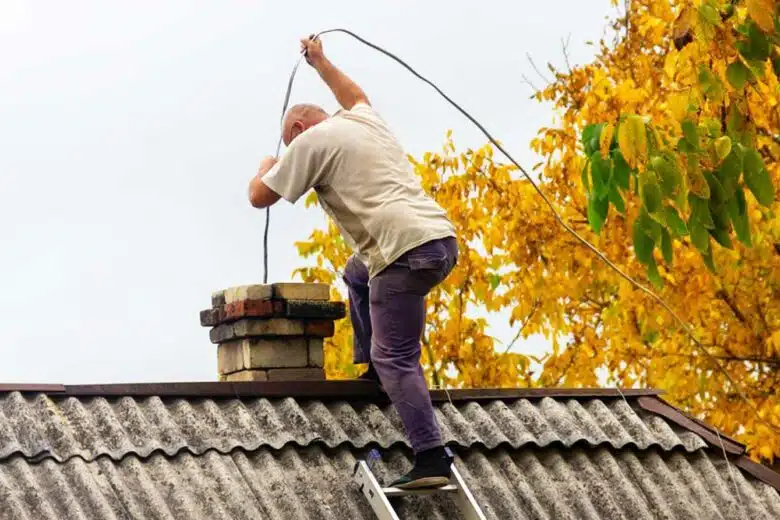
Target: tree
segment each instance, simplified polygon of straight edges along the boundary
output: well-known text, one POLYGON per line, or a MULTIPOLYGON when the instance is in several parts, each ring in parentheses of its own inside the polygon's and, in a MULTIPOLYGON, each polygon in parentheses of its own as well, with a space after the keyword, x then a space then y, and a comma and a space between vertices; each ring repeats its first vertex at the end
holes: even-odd
MULTIPOLYGON (((555 80, 534 96, 541 102, 551 102, 560 119, 558 126, 542 129, 530 145, 543 159, 534 167, 540 187, 564 221, 633 278, 656 291, 691 330, 709 355, 693 342, 671 314, 608 267, 558 224, 552 213, 515 166, 497 160, 490 145, 457 153, 449 132, 444 150, 410 159, 425 188, 448 212, 459 232, 460 262, 448 279, 430 295, 423 353, 425 371, 432 384, 451 387, 520 386, 601 386, 600 376, 610 385, 663 388, 668 400, 747 444, 752 457, 770 461, 780 454, 780 225, 774 191, 780 181, 778 91, 780 24, 772 0, 723 1, 633 0, 627 13, 612 22, 617 38, 609 44, 601 41, 593 63, 555 71, 555 80), (537 360, 489 336, 485 319, 473 317, 476 307, 490 311, 511 309, 510 325, 517 327, 517 339, 540 333, 550 340, 551 351, 537 360)), ((298 244, 300 254, 317 258, 317 267, 295 270, 304 280, 333 282, 350 254, 333 225, 298 244)), ((354 377, 357 369, 350 364, 351 336, 345 319, 325 350, 328 377, 354 377)))

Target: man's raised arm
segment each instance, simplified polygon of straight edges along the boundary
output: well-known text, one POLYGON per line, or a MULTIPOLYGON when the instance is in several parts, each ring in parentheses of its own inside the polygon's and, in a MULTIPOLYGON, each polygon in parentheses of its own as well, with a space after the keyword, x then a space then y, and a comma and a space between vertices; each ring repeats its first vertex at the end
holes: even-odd
POLYGON ((364 103, 370 105, 367 96, 363 90, 345 74, 329 61, 324 55, 320 38, 312 40, 311 37, 301 40, 301 46, 305 53, 307 61, 318 73, 333 93, 339 103, 344 109, 349 110, 357 103, 364 103))

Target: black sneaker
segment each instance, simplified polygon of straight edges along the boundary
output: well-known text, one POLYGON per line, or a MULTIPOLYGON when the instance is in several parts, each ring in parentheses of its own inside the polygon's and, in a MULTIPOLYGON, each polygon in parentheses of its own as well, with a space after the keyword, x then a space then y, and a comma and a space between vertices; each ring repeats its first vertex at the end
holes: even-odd
POLYGON ((414 467, 410 472, 396 480, 390 486, 402 489, 409 489, 432 488, 441 487, 449 484, 451 476, 451 470, 452 458, 447 453, 444 447, 442 446, 420 452, 416 455, 414 467))

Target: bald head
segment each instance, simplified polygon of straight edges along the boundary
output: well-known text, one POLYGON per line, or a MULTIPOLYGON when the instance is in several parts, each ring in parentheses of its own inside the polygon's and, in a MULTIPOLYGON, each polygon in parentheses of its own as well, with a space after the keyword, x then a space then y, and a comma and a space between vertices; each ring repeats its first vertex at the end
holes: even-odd
POLYGON ((285 116, 283 126, 283 141, 287 147, 296 137, 309 128, 327 119, 329 116, 326 111, 317 105, 304 103, 295 105, 290 108, 285 116))

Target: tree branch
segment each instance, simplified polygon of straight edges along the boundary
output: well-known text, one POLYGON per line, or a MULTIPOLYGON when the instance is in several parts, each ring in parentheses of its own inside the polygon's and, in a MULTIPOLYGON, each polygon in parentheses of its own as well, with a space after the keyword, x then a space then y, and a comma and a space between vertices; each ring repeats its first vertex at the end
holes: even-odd
POLYGON ((745 316, 739 309, 736 304, 732 297, 727 293, 725 289, 721 289, 716 292, 716 296, 720 299, 726 303, 733 313, 738 320, 747 326, 749 325, 745 316))

